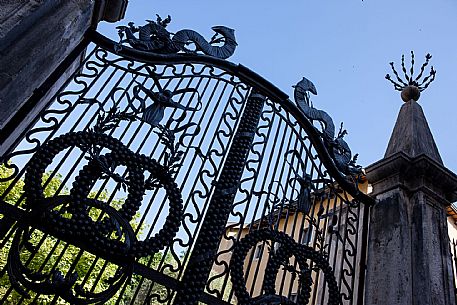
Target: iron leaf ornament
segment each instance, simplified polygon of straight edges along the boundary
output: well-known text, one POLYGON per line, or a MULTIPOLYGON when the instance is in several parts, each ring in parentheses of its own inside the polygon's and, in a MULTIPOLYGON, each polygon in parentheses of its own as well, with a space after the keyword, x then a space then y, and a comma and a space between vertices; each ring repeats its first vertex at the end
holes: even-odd
POLYGON ((117 51, 122 48, 122 44, 127 43, 133 48, 139 50, 159 54, 174 54, 180 52, 195 54, 201 52, 206 55, 222 59, 226 59, 234 53, 237 45, 233 29, 223 26, 215 26, 211 28, 216 34, 208 41, 200 34, 194 30, 184 29, 173 34, 166 29, 171 20, 169 15, 163 20, 158 14, 156 21, 147 20, 146 25, 136 27, 132 21, 126 26, 117 26, 120 41, 116 47, 117 51), (187 47, 194 43, 195 49, 187 47), (222 43, 221 47, 215 44, 222 43))

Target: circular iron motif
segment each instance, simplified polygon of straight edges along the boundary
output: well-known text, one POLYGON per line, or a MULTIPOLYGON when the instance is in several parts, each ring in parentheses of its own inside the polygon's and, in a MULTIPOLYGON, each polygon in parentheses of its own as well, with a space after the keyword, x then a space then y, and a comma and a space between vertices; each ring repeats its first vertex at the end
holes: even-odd
POLYGON ((266 304, 272 305, 277 304, 291 305, 298 304, 307 304, 310 296, 312 282, 311 275, 311 271, 306 261, 309 260, 313 262, 315 267, 319 269, 323 272, 329 291, 328 305, 337 305, 341 304, 341 299, 336 281, 332 270, 326 258, 320 253, 308 246, 299 244, 292 238, 285 233, 271 230, 272 229, 261 229, 249 233, 235 245, 229 267, 234 291, 238 302, 243 305, 266 304), (244 273, 244 266, 245 260, 250 250, 254 248, 259 242, 263 242, 269 240, 280 243, 280 247, 276 252, 272 254, 265 271, 265 276, 263 285, 265 294, 252 298, 247 291, 244 273), (286 297, 275 294, 275 280, 281 265, 286 264, 291 256, 294 256, 300 268, 299 275, 299 289, 296 304, 286 297))
POLYGON ((26 207, 29 211, 25 223, 17 226, 8 258, 8 271, 13 286, 23 295, 28 296, 22 287, 43 294, 56 294, 72 304, 85 304, 102 303, 112 297, 132 275, 135 258, 154 254, 169 245, 179 229, 183 214, 182 198, 178 187, 168 169, 152 158, 132 152, 120 141, 106 134, 91 132, 71 132, 51 140, 40 148, 30 160, 25 178, 24 192, 27 198, 26 207), (77 273, 63 275, 57 268, 50 273, 29 270, 21 261, 21 250, 30 244, 30 225, 37 226, 58 239, 69 240, 81 249, 89 250, 95 254, 118 263, 119 268, 115 275, 109 279, 109 288, 100 292, 86 292, 80 285, 76 284, 78 277, 77 273), (44 173, 55 157, 65 149, 75 146, 86 152, 95 147, 99 147, 98 154, 89 159, 89 163, 82 168, 72 185, 69 195, 57 195, 45 199, 42 183, 44 173), (153 187, 163 187, 169 202, 169 213, 162 228, 153 236, 142 241, 138 241, 130 223, 140 208, 145 190, 153 187), (114 169, 118 166, 125 166, 129 178, 124 180, 128 196, 119 210, 100 200, 88 198, 90 191, 96 182, 103 174, 116 175, 108 169, 114 169), (145 170, 157 183, 149 187, 144 177, 145 170), (91 210, 99 210, 97 220, 90 214, 91 210), (104 155, 99 155, 103 148, 111 151, 104 155))
MULTIPOLYGON (((72 304, 102 304, 114 295, 131 276, 133 272, 133 260, 126 261, 122 264, 120 264, 115 275, 106 280, 109 284, 103 291, 97 292, 87 292, 81 285, 76 283, 78 279, 78 272, 64 274, 58 269, 54 269, 49 272, 36 271, 28 268, 27 264, 23 264, 21 258, 21 251, 24 247, 33 253, 37 253, 33 246, 30 242, 31 238, 31 231, 29 226, 24 224, 18 224, 8 255, 7 271, 10 277, 11 283, 16 290, 26 297, 30 297, 24 288, 40 294, 51 294, 59 296, 65 300, 72 304)), ((124 243, 115 244, 118 248, 122 248, 123 244, 130 244, 137 239, 132 229, 128 224, 115 209, 98 200, 86 198, 85 204, 91 207, 97 208, 109 215, 114 223, 121 228, 125 239, 124 243)), ((94 243, 92 239, 91 241, 75 238, 74 242, 86 248, 90 247, 95 252, 105 251, 100 245, 106 242, 94 243)), ((60 206, 71 198, 65 195, 48 198, 48 207, 52 209, 60 206)), ((64 234, 56 232, 55 237, 62 238, 64 234)), ((50 223, 44 226, 48 229, 54 226, 50 223)), ((34 217, 31 212, 28 217, 34 217)))

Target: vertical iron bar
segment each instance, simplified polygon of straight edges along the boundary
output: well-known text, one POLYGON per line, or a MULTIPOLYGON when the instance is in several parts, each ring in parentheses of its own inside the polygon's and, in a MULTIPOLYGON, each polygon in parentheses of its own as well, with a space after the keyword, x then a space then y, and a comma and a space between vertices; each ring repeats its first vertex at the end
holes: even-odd
MULTIPOLYGON (((268 204, 266 200, 262 205, 261 196, 258 196, 256 202, 249 202, 249 204, 253 204, 255 207, 252 218, 250 224, 248 224, 249 228, 248 234, 255 230, 259 230, 263 221, 265 220, 268 214, 268 204), (255 226, 257 220, 255 219, 260 207, 262 210, 260 217, 258 217, 258 224, 259 225, 255 226)), ((265 160, 268 169, 272 168, 270 172, 273 172, 272 176, 274 176, 276 172, 277 168, 277 164, 274 164, 274 159, 269 155, 270 149, 266 140, 262 154, 262 162, 265 160), (268 159, 263 159, 266 155, 268 159)), ((273 147, 279 146, 280 136, 281 120, 275 121, 276 115, 273 114, 270 127, 271 130, 275 129, 274 138, 272 135, 273 147)), ((254 259, 255 249, 253 249, 248 256, 249 256, 247 265, 246 270, 245 279, 249 278, 252 268, 254 259)), ((268 177, 265 173, 263 178, 262 176, 262 183, 259 189, 263 190, 268 187, 268 177)), ((261 163, 259 167, 259 172, 261 172, 264 165, 261 163)), ((270 177, 271 181, 275 178, 270 177)), ((269 103, 266 104, 270 107, 269 103)), ((257 186, 254 184, 254 188, 257 186)))
MULTIPOLYGON (((285 124, 283 128, 282 126, 285 122, 282 120, 278 122, 277 129, 277 134, 280 138, 279 144, 273 143, 275 144, 274 148, 271 152, 270 156, 270 161, 276 161, 274 165, 274 169, 265 177, 265 181, 270 178, 270 180, 268 188, 270 192, 274 192, 272 187, 270 191, 270 186, 273 185, 274 181, 281 181, 284 171, 285 166, 281 166, 279 161, 281 157, 282 148, 283 148, 286 141, 287 134, 287 124, 285 124)), ((249 290, 250 295, 254 295, 255 291, 255 284, 258 279, 260 268, 267 247, 266 241, 262 241, 262 250, 254 269, 251 264, 248 270, 249 273, 253 272, 252 284, 249 290)), ((282 206, 278 213, 278 218, 277 220, 273 218, 274 224, 274 229, 278 230, 280 220, 280 216, 282 211, 282 206)), ((274 208, 272 204, 271 210, 264 216, 268 216, 270 215, 274 217, 274 208)), ((277 198, 279 191, 280 187, 276 185, 276 190, 273 195, 277 198)), ((251 256, 254 260, 255 249, 251 252, 251 256)), ((261 230, 261 223, 259 223, 257 230, 261 230)), ((292 132, 289 136, 289 143, 293 135, 292 132)), ((265 204, 265 206, 268 206, 268 200, 265 204)), ((254 262, 250 259, 250 263, 254 262)), ((272 194, 268 194, 269 197, 272 194)), ((260 282, 263 279, 259 279, 260 282)), ((268 257, 265 258, 268 260, 268 257)))
MULTIPOLYGON (((456 278, 457 272, 457 244, 455 239, 450 239, 450 244, 452 260, 453 278, 453 285, 455 294, 457 294, 457 276, 456 278)), ((457 301, 456 299, 456 303, 457 305, 457 301)))
POLYGON ((363 218, 362 233, 361 240, 362 238, 360 256, 359 261, 359 275, 358 288, 357 305, 363 305, 364 303, 365 281, 367 248, 368 240, 369 215, 370 205, 362 203, 364 211, 363 212, 363 218))
MULTIPOLYGON (((242 231, 244 226, 248 226, 250 231, 254 225, 259 207, 261 206, 259 196, 255 202, 253 198, 254 191, 257 185, 259 176, 266 153, 267 143, 271 137, 274 141, 278 138, 273 136, 272 127, 275 126, 275 120, 276 116, 273 115, 268 121, 267 111, 263 111, 262 117, 263 123, 268 122, 268 129, 265 137, 263 141, 257 144, 262 145, 262 149, 259 155, 257 163, 256 173, 252 182, 251 187, 249 191, 249 196, 246 200, 246 206, 243 214, 243 218, 240 219, 238 231, 236 235, 236 243, 242 238, 242 231), (250 205, 253 205, 254 207, 253 215, 251 221, 245 224, 245 220, 248 218, 250 205)), ((233 289, 231 289, 229 297, 228 302, 231 302, 234 295, 233 289)), ((225 270, 226 275, 225 284, 229 279, 228 266, 225 270)), ((262 180, 262 185, 260 189, 264 189, 266 179, 262 180)), ((263 218, 264 214, 263 212, 259 219, 260 222, 263 218)), ((260 136, 259 132, 257 129, 257 136, 260 136)), ((271 162, 272 158, 268 158, 269 162, 271 162)), ((256 151, 251 148, 251 152, 256 151)), ((252 254, 250 260, 252 263, 252 254)), ((251 268, 247 268, 248 271, 251 268)), ((249 262, 249 267, 251 264, 249 262)), ((262 128, 260 125, 259 128, 262 128)), ((263 128, 265 128, 264 124, 263 128)))
POLYGON ((452 263, 453 270, 453 274, 454 282, 456 281, 457 267, 457 259, 456 244, 457 246, 456 240, 452 239, 451 242, 451 253, 453 260, 453 265, 452 263))
POLYGON ((220 175, 219 181, 216 184, 213 196, 209 205, 207 213, 199 234, 195 242, 195 246, 182 280, 183 285, 181 290, 177 294, 174 304, 180 304, 184 305, 197 304, 201 294, 203 293, 215 258, 221 237, 224 233, 225 225, 227 221, 238 189, 250 148, 255 136, 255 131, 259 122, 263 107, 267 98, 253 90, 248 98, 244 112, 241 117, 239 126, 233 139, 232 145, 228 151, 226 160, 220 175))

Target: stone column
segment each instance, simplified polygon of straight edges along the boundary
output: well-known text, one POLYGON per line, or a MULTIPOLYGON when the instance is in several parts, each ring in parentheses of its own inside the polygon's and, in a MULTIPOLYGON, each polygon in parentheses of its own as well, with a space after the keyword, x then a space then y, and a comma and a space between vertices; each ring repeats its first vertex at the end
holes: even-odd
POLYGON ((367 177, 373 188, 373 195, 376 199, 376 204, 371 208, 370 217, 365 297, 365 305, 410 305, 455 305, 455 298, 449 241, 447 230, 446 207, 456 200, 457 176, 444 167, 421 107, 415 100, 411 99, 402 106, 384 158, 366 168, 367 177))
POLYGON ((122 19, 128 0, 6 0, 1 2, 0 9, 0 156, 4 153, 5 149, 10 146, 25 127, 41 110, 58 87, 78 66, 79 57, 74 57, 71 62, 65 64, 65 60, 82 41, 87 30, 95 27, 100 20, 115 21, 122 19), (63 70, 58 73, 53 73, 58 69, 63 70), (49 81, 52 74, 54 79, 49 81))

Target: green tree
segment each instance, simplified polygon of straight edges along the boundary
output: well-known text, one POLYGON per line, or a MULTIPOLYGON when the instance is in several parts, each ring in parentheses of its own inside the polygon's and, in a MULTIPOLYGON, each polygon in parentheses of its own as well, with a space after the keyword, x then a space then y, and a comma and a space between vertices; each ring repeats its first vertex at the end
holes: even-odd
MULTIPOLYGON (((103 260, 70 244, 58 240, 35 229, 31 235, 30 242, 33 247, 28 249, 24 248, 21 254, 21 260, 32 270, 46 273, 56 269, 67 275, 69 271, 78 273, 78 283, 83 285, 85 291, 99 292, 105 290, 109 284, 106 280, 115 275, 117 266, 103 260)), ((11 186, 12 180, 0 183, 0 196, 4 195, 4 201, 10 204, 15 204, 23 200, 24 181, 20 179, 11 186)), ((0 298, 8 294, 6 304, 17 304, 24 297, 12 288, 7 272, 3 272, 0 278, 0 298)), ((58 174, 51 178, 49 174, 44 174, 43 183, 48 181, 44 191, 45 197, 51 197, 58 194, 68 194, 68 189, 62 186, 62 177, 58 174)), ((113 304, 121 297, 120 305, 129 301, 141 279, 139 275, 134 275, 121 296, 114 297, 106 304, 113 304)), ((25 300, 24 304, 49 304, 55 296, 49 295, 41 295, 36 297, 34 293, 30 292, 31 299, 25 300)), ((0 268, 4 270, 11 244, 11 236, 8 236, 0 251, 0 268)), ((13 170, 4 165, 0 165, 0 178, 7 178, 13 175, 13 170)), ((92 192, 90 196, 104 201, 108 200, 108 193, 105 189, 97 194, 92 192)), ((125 199, 116 199, 110 203, 115 208, 119 208, 123 203, 125 199)), ((90 209, 90 215, 94 220, 100 216, 100 210, 90 209)), ((157 253, 153 259, 153 266, 156 266, 162 257, 162 253, 157 253)), ((138 226, 139 213, 131 223, 135 230, 138 226)), ((67 304, 63 299, 59 299, 56 304, 67 304)), ((143 226, 139 233, 145 229, 143 226)), ((141 286, 140 291, 145 290, 141 286)))
POLYGON ((14 169, 10 168, 3 164, 0 164, 0 198, 2 198, 2 194, 4 196, 3 200, 8 203, 13 204, 19 201, 23 193, 23 188, 24 184, 23 180, 18 180, 9 191, 8 189, 12 182, 11 181, 1 182, 4 180, 9 179, 14 173, 14 169))
MULTIPOLYGON (((157 299, 157 295, 160 300, 164 300, 169 296, 166 288, 165 287, 150 280, 146 278, 142 280, 139 279, 138 284, 139 285, 138 292, 135 299, 134 305, 141 305, 145 304, 146 299, 147 300, 146 304, 155 305, 162 304, 165 302, 159 302, 157 299), (148 300, 148 296, 153 296, 148 300)), ((159 266, 167 265, 171 265, 176 267, 176 263, 174 257, 169 253, 165 254, 165 258, 162 253, 158 253, 153 257, 151 263, 149 257, 141 258, 140 263, 147 265, 153 266, 155 268, 159 266)), ((171 277, 175 277, 176 279, 177 274, 172 272, 168 269, 165 268, 165 270, 161 270, 161 272, 171 277)))

